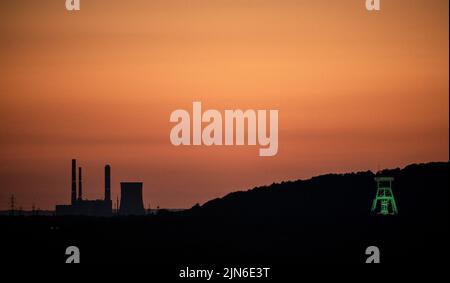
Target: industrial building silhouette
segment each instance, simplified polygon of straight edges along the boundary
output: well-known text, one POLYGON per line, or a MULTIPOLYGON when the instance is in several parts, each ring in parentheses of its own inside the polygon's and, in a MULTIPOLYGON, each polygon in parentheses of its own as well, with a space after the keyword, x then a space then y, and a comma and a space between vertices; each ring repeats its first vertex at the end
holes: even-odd
POLYGON ((120 204, 119 215, 141 215, 145 214, 145 209, 143 204, 142 191, 142 182, 121 182, 121 199, 120 204))
MULTIPOLYGON (((100 216, 105 217, 112 216, 113 212, 111 196, 111 169, 110 165, 105 165, 105 186, 104 199, 94 200, 87 200, 83 199, 82 172, 82 168, 78 167, 78 197, 77 195, 76 168, 77 170, 76 159, 72 159, 71 176, 71 205, 56 205, 55 210, 55 215, 68 215, 91 216, 100 216)), ((145 215, 145 210, 143 204, 142 194, 143 182, 121 182, 121 198, 120 207, 118 210, 119 215, 145 215)))

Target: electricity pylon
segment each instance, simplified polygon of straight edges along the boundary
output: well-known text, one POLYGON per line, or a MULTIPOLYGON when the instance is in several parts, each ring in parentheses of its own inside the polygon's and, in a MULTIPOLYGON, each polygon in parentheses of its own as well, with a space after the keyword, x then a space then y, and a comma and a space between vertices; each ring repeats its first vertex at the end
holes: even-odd
POLYGON ((380 209, 378 214, 385 215, 393 215, 398 214, 398 210, 392 190, 392 181, 395 179, 391 177, 376 177, 375 180, 377 183, 377 192, 375 198, 373 202, 371 211, 373 212, 379 207, 380 209))
POLYGON ((12 196, 11 194, 10 203, 10 214, 12 217, 15 213, 15 198, 14 193, 12 196))

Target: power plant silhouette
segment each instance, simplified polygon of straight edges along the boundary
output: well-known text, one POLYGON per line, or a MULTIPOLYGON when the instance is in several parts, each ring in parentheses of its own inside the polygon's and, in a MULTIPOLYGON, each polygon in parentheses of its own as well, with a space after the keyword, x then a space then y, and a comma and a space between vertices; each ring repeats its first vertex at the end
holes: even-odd
MULTIPOLYGON (((96 216, 105 217, 112 216, 113 214, 111 195, 111 169, 110 165, 105 165, 105 191, 104 199, 96 200, 83 200, 82 179, 82 168, 78 167, 78 197, 77 195, 76 168, 77 170, 76 159, 72 159, 71 176, 71 205, 56 205, 55 210, 55 214, 59 216, 65 215, 90 216, 96 216)), ((142 193, 143 183, 141 182, 121 182, 121 197, 120 208, 118 208, 119 215, 129 216, 130 215, 144 215, 145 211, 143 203, 142 193)))

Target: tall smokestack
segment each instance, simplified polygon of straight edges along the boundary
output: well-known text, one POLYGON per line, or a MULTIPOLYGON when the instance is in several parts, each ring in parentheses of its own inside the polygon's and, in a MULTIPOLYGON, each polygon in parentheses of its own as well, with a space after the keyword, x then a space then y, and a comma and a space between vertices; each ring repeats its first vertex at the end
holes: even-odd
POLYGON ((72 178, 71 195, 71 202, 73 205, 76 201, 76 159, 72 159, 72 178))
POLYGON ((79 166, 78 182, 78 200, 82 200, 82 168, 80 167, 79 166))
POLYGON ((111 201, 110 181, 110 165, 106 165, 105 168, 105 201, 111 201))

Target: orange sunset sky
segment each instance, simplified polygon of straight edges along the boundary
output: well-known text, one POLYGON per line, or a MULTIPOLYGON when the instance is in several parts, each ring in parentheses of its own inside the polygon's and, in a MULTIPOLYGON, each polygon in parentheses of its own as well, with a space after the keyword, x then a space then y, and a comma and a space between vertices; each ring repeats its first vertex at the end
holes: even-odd
POLYGON ((66 12, 64 0, 35 1, 29 0, 1 0, 0 5, 0 209, 8 209, 10 194, 16 195, 17 205, 30 210, 33 203, 43 209, 54 209, 54 204, 70 203, 70 160, 75 157, 84 170, 84 196, 91 199, 103 197, 103 166, 108 162, 112 168, 112 197, 116 200, 120 181, 144 181, 145 207, 185 208, 234 191, 285 180, 304 178, 330 172, 346 172, 405 166, 410 163, 449 160, 449 61, 448 0, 381 0, 381 12, 367 12, 364 0, 159 0, 81 0, 81 12, 66 12), (191 110, 193 101, 200 101, 205 109, 279 109, 279 151, 275 157, 259 157, 258 146, 201 146, 175 147, 170 142, 170 113, 177 109, 191 110))

